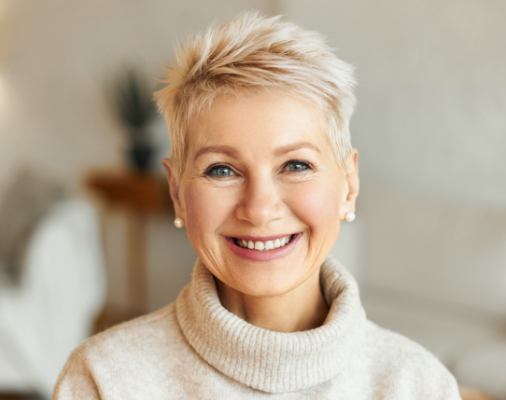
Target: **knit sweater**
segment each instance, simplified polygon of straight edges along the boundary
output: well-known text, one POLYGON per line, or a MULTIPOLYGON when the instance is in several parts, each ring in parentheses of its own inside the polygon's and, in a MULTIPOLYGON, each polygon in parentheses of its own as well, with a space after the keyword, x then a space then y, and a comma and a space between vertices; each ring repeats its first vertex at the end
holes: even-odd
POLYGON ((322 265, 320 279, 323 295, 330 309, 323 324, 315 329, 289 333, 273 331, 252 325, 224 308, 219 299, 214 279, 198 259, 193 270, 191 282, 181 291, 174 302, 155 312, 112 328, 89 339, 74 351, 61 373, 52 400, 75 399, 139 400, 188 399, 331 399, 447 400, 460 399, 455 379, 435 357, 418 345, 404 337, 381 328, 368 320, 360 301, 357 284, 349 272, 335 260, 327 259, 322 265))

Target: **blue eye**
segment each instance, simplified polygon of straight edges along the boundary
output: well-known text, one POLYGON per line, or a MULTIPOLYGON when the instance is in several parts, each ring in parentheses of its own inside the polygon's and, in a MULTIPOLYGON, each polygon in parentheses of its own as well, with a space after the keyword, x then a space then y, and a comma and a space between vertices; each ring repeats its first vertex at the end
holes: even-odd
POLYGON ((235 175, 235 172, 229 167, 225 165, 215 165, 208 168, 205 173, 206 176, 222 178, 220 177, 229 177, 235 175))
POLYGON ((285 168, 290 172, 303 172, 311 169, 312 168, 310 164, 306 162, 297 160, 293 160, 291 161, 290 161, 285 164, 285 168))

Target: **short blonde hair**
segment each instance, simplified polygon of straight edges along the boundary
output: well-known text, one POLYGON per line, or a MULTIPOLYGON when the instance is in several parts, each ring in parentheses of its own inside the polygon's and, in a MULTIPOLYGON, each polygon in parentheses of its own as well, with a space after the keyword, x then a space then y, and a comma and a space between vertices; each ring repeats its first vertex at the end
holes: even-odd
POLYGON ((171 162, 177 177, 181 177, 186 157, 186 134, 192 120, 203 110, 210 107, 217 95, 238 93, 265 88, 281 88, 314 101, 323 109, 328 121, 328 132, 337 161, 342 167, 352 149, 350 139, 349 122, 355 106, 353 67, 337 58, 320 34, 302 29, 293 23, 282 21, 281 16, 263 17, 256 12, 244 12, 231 21, 210 27, 206 32, 196 35, 186 43, 177 47, 175 64, 168 67, 164 87, 155 93, 155 100, 169 127, 171 142, 171 162))

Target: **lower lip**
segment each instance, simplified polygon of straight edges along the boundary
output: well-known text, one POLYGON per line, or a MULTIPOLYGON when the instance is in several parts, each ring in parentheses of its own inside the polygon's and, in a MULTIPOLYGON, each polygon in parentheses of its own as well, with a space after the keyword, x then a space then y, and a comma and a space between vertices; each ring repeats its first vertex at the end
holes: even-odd
POLYGON ((237 246, 232 239, 226 238, 227 245, 228 245, 232 252, 241 257, 253 261, 268 261, 285 256, 292 251, 297 244, 299 240, 302 236, 302 233, 297 233, 293 239, 286 245, 282 247, 270 250, 266 250, 262 251, 254 250, 237 246))

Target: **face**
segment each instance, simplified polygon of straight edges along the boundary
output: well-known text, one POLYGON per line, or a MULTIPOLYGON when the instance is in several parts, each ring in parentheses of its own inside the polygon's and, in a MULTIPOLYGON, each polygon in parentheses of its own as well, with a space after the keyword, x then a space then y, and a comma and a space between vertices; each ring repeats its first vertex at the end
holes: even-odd
POLYGON ((339 234, 340 222, 347 211, 354 211, 358 186, 356 150, 350 157, 346 171, 339 167, 335 159, 327 136, 323 112, 308 101, 279 91, 265 91, 235 97, 223 96, 216 99, 211 109, 195 120, 188 133, 188 152, 183 174, 178 181, 171 173, 170 162, 166 162, 170 188, 177 215, 184 220, 188 237, 202 262, 212 274, 226 286, 246 295, 257 296, 272 296, 284 294, 300 286, 318 271, 339 234))

